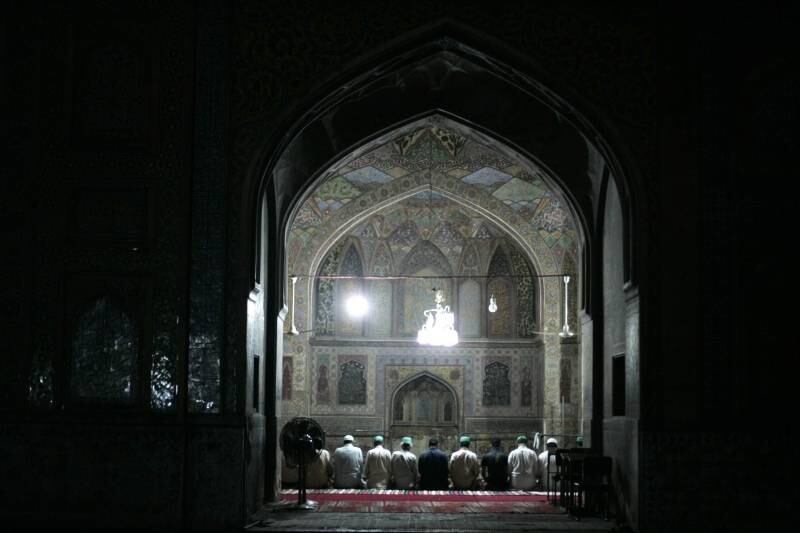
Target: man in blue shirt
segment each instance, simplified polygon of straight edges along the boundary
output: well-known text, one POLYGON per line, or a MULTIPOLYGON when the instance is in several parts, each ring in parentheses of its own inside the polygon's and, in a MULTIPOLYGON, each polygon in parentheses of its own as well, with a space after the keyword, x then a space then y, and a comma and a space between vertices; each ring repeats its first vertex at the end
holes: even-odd
POLYGON ((486 489, 493 491, 503 491, 508 489, 508 457, 501 447, 501 439, 495 438, 491 440, 492 447, 481 459, 482 474, 486 482, 486 489))
POLYGON ((432 437, 429 441, 429 449, 420 455, 419 460, 419 469, 420 479, 419 488, 423 490, 446 490, 449 488, 448 471, 448 456, 438 448, 438 439, 432 437))

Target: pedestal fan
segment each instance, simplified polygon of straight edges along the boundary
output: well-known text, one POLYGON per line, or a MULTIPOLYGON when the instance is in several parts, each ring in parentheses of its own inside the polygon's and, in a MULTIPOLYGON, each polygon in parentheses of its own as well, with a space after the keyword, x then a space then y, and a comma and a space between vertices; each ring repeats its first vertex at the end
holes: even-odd
POLYGON ((325 434, 320 425, 311 418, 303 417, 295 417, 285 424, 280 434, 279 444, 287 461, 299 466, 298 485, 298 502, 289 507, 289 509, 306 510, 312 510, 316 508, 316 502, 308 501, 306 497, 305 479, 306 475, 306 465, 319 455, 320 450, 325 446, 325 434))

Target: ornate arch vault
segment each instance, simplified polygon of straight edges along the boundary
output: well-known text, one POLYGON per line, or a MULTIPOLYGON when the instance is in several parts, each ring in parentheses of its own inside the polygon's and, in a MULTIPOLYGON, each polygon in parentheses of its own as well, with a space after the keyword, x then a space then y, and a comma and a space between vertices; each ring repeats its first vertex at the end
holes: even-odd
POLYGON ((335 444, 337 435, 395 431, 414 422, 395 423, 391 404, 398 385, 431 374, 446 383, 456 395, 457 412, 449 412, 447 432, 468 432, 482 449, 493 436, 512 437, 522 430, 578 434, 581 384, 578 338, 561 339, 564 291, 560 275, 571 274, 569 305, 574 313, 581 281, 575 267, 581 264, 583 231, 556 178, 543 164, 522 157, 507 146, 449 118, 436 113, 393 130, 364 145, 324 171, 294 211, 287 237, 287 274, 298 277, 287 332, 294 326, 301 334, 284 336, 283 357, 286 383, 280 411, 282 417, 312 416, 321 422, 335 444), (455 311, 461 342, 451 348, 419 346, 415 341, 423 309, 431 307, 433 285, 444 290, 448 303, 455 311), (361 292, 372 306, 363 320, 346 315, 343 302, 350 294, 361 292), (491 294, 497 298, 498 312, 491 314, 486 309, 491 294), (353 276, 351 280, 319 278, 332 275, 353 276))

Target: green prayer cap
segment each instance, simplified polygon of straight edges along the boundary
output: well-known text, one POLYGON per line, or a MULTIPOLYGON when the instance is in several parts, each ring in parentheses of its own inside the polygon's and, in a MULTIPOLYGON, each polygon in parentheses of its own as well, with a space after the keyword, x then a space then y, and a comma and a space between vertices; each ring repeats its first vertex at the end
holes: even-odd
POLYGON ((465 436, 461 436, 459 441, 461 445, 468 444, 466 445, 470 444, 471 440, 469 436, 463 435, 465 436))
POLYGON ((411 437, 405 436, 407 437, 402 437, 401 442, 401 444, 405 444, 412 445, 412 441, 411 437))
POLYGON ((373 442, 376 443, 383 443, 384 440, 382 436, 378 435, 373 438, 373 442))
POLYGON ((524 435, 519 435, 516 440, 519 443, 527 443, 528 441, 527 437, 524 435))

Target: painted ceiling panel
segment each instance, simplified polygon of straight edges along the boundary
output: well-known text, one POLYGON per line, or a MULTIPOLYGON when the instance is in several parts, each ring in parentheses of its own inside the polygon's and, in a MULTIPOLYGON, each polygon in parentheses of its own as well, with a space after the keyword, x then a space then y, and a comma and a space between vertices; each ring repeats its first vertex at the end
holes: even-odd
POLYGON ((522 201, 524 199, 532 200, 540 192, 537 187, 530 183, 517 178, 513 178, 502 186, 494 191, 493 195, 500 200, 522 201))
POLYGON ((392 181, 393 177, 371 166, 367 166, 347 173, 343 177, 353 184, 370 185, 376 183, 386 183, 392 181))
POLYGON ((362 190, 341 176, 337 175, 323 183, 314 193, 314 197, 322 201, 333 200, 352 199, 361 195, 362 190))
POLYGON ((502 172, 494 168, 485 167, 462 178, 462 180, 466 183, 482 186, 488 188, 492 188, 499 183, 505 183, 512 179, 512 176, 504 172, 502 172))

